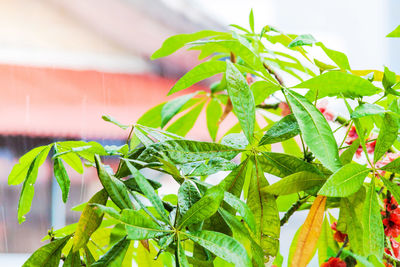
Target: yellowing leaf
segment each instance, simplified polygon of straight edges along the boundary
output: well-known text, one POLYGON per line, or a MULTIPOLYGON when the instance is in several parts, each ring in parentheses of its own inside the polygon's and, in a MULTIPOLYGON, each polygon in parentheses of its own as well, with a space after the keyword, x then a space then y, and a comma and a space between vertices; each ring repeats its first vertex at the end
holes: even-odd
POLYGON ((306 267, 312 257, 315 250, 319 236, 321 232, 325 208, 326 201, 326 197, 322 196, 318 196, 315 200, 305 221, 300 232, 297 243, 297 249, 295 252, 290 266, 297 267, 306 267))
POLYGON ((74 248, 74 252, 78 251, 79 249, 84 247, 88 241, 93 232, 95 232, 101 223, 102 221, 103 215, 98 215, 94 210, 93 206, 88 204, 93 203, 105 205, 108 198, 107 192, 103 189, 95 194, 88 202, 83 211, 79 220, 75 234, 73 240, 74 248))

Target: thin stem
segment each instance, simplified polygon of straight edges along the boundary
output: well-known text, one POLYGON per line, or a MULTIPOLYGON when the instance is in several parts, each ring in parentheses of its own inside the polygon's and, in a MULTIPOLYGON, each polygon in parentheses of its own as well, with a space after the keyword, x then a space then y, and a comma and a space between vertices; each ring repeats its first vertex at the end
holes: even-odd
POLYGON ((288 210, 284 215, 280 221, 280 225, 282 226, 286 223, 287 223, 289 219, 294 213, 295 212, 301 207, 301 205, 305 203, 310 196, 308 196, 304 198, 301 198, 291 206, 288 210))
POLYGON ((266 109, 278 109, 279 105, 279 103, 271 104, 266 104, 262 103, 264 104, 260 104, 256 106, 257 108, 266 109))
POLYGON ((383 96, 377 100, 372 103, 375 104, 381 100, 385 97, 385 95, 383 96))
POLYGON ((126 141, 126 144, 129 144, 129 141, 131 138, 132 133, 134 129, 134 125, 132 125, 131 128, 130 132, 126 141))
POLYGON ((352 120, 351 122, 342 141, 339 147, 342 147, 345 141, 346 140, 349 133, 352 127, 353 123, 352 120))
POLYGON ((384 251, 383 258, 384 259, 389 262, 394 263, 395 263, 395 266, 400 266, 400 260, 396 258, 393 257, 385 252, 384 251))
POLYGON ((277 73, 269 66, 264 62, 263 64, 266 70, 272 75, 273 75, 278 82, 282 87, 286 87, 284 82, 281 76, 277 73))
POLYGON ((346 236, 344 241, 336 256, 336 258, 339 258, 343 251, 343 249, 347 246, 349 239, 348 241, 348 236, 346 236))

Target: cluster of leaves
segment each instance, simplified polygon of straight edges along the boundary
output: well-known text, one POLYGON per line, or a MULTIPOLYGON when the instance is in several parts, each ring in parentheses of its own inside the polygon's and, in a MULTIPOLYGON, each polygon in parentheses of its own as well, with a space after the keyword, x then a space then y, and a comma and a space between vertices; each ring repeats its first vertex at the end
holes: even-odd
POLYGON ((39 167, 53 148, 54 175, 61 188, 63 201, 67 201, 70 184, 64 162, 79 173, 83 172, 82 159, 86 166, 96 168, 102 187, 88 202, 73 208, 82 213, 78 222, 49 233, 45 238, 51 241, 33 253, 24 266, 58 266, 62 258, 65 266, 131 266, 134 260, 138 266, 226 266, 249 266, 282 265, 283 257, 279 252, 280 229, 295 211, 309 210, 307 218, 294 237, 287 259, 289 266, 306 266, 317 251, 320 265, 334 257, 344 259, 347 265, 383 266, 383 262, 394 264, 399 261, 383 250, 391 249, 382 222, 383 198, 389 195, 400 201, 400 191, 396 181, 400 168, 400 158, 382 167, 376 165, 388 152, 400 149, 398 134, 400 123, 399 77, 387 68, 383 72, 375 70, 352 70, 345 54, 328 48, 310 35, 288 35, 271 26, 265 26, 260 33, 254 31, 254 15, 250 13, 250 30, 231 24, 236 31, 228 32, 203 31, 170 37, 153 55, 153 59, 168 56, 184 46, 199 51, 199 59, 206 59, 183 76, 171 89, 170 94, 183 90, 198 82, 221 73, 220 80, 211 86, 211 90, 187 94, 152 108, 133 125, 125 125, 108 116, 102 118, 130 132, 127 144, 121 147, 101 145, 95 142, 72 141, 58 142, 33 149, 20 158, 9 176, 9 185, 23 184, 18 209, 18 218, 21 223, 30 209, 39 167), (338 117, 329 123, 316 105, 320 99, 328 97, 343 101, 349 110, 347 118, 338 117), (156 191, 163 185, 143 176, 142 169, 151 169, 170 176, 179 184, 179 190, 161 198, 156 191), (211 143, 190 140, 183 138, 193 127, 204 106, 211 143), (219 125, 232 111, 238 122, 217 141, 219 125), (328 225, 337 221, 337 230, 348 235, 341 248, 328 225), (117 171, 102 163, 101 157, 119 157, 120 161, 117 171), (370 134, 378 133, 373 160, 367 150, 370 134), (349 147, 344 145, 353 124, 358 137, 349 147), (311 57, 310 50, 319 49, 330 63, 311 57), (361 146, 368 165, 357 162, 354 155, 361 146), (227 175, 216 184, 208 182, 208 177, 216 173, 227 175), (290 108, 290 115, 281 117, 282 102, 290 108), (338 220, 328 212, 335 207, 340 209, 338 220), (299 82, 287 87, 282 77, 299 82), (344 138, 339 129, 349 126, 344 138), (272 148, 280 150, 285 153, 273 152, 272 148))

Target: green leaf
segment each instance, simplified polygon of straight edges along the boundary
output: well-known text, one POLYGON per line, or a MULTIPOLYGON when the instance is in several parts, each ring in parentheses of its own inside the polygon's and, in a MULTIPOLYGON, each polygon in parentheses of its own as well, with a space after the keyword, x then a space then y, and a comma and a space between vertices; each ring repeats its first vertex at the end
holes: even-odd
POLYGON ((197 93, 191 93, 193 94, 184 95, 172 100, 168 102, 162 107, 161 114, 161 128, 162 128, 175 116, 188 101, 194 97, 197 93))
POLYGON ((346 97, 353 98, 365 96, 369 96, 373 95, 377 93, 379 89, 367 80, 352 74, 347 73, 338 71, 330 71, 305 81, 293 87, 296 88, 307 88, 311 90, 314 97, 317 91, 318 93, 318 98, 322 98, 328 96, 332 97, 337 96, 343 95, 346 97))
POLYGON ((326 54, 340 69, 345 70, 350 70, 350 67, 349 62, 347 57, 344 53, 327 48, 323 43, 319 42, 317 42, 316 45, 321 47, 322 49, 326 54))
POLYGON ((142 213, 138 211, 130 209, 126 209, 122 210, 121 214, 117 212, 114 208, 108 207, 101 205, 95 204, 94 207, 98 214, 106 213, 108 215, 124 224, 125 224, 127 234, 129 239, 134 240, 143 240, 161 236, 173 232, 170 230, 164 230, 157 224, 148 217, 142 213))
MULTIPOLYGON (((55 158, 54 160, 53 167, 54 175, 59 185, 62 192, 62 197, 64 204, 67 201, 70 187, 70 181, 64 166, 60 158, 55 158)), ((57 151, 56 148, 55 146, 55 151, 57 151)))
POLYGON ((396 82, 396 75, 395 73, 391 71, 385 65, 384 69, 384 73, 382 81, 382 84, 386 91, 390 92, 390 90, 392 87, 396 82))
POLYGON ((254 216, 250 208, 242 200, 230 193, 226 192, 224 194, 224 201, 231 207, 238 212, 243 219, 247 224, 252 232, 255 233, 256 231, 256 227, 255 229, 256 224, 254 216))
MULTIPOLYGON (((17 185, 23 182, 24 180, 27 176, 28 170, 32 163, 35 158, 42 152, 47 149, 49 145, 45 146, 40 146, 33 149, 28 152, 22 156, 17 164, 15 164, 8 178, 8 185, 17 185)), ((41 157, 42 161, 43 161, 40 165, 43 163, 46 157, 41 157)))
POLYGON ((362 165, 355 163, 349 163, 338 170, 329 178, 317 194, 333 197, 345 197, 350 195, 358 191, 362 185, 366 176, 367 176, 370 171, 370 169, 362 165))
POLYGON ((282 153, 270 152, 262 152, 262 156, 259 156, 258 159, 259 164, 262 166, 263 171, 279 177, 283 177, 299 172, 303 171, 307 171, 323 175, 315 166, 301 159, 294 156, 282 153))
POLYGON ((177 224, 177 229, 181 229, 186 226, 193 224, 199 223, 212 216, 218 209, 223 199, 224 195, 223 191, 218 185, 208 189, 203 197, 191 206, 183 216, 178 219, 177 224))
POLYGON ((172 124, 168 127, 167 131, 181 136, 185 136, 193 127, 197 119, 201 112, 204 105, 204 101, 193 108, 188 112, 178 119, 172 124))
POLYGON ((92 267, 118 267, 122 266, 122 263, 129 246, 131 241, 125 236, 124 238, 123 238, 117 243, 105 254, 97 261, 90 266, 92 267))
MULTIPOLYGON (((24 182, 22 187, 18 204, 18 219, 19 223, 25 222, 25 215, 30 211, 33 198, 34 194, 34 185, 36 181, 38 175, 38 171, 39 167, 43 164, 53 144, 47 146, 38 153, 30 164, 29 168, 28 168, 24 182)), ((19 165, 22 166, 24 165, 19 165)))
POLYGON ((321 233, 318 242, 318 259, 319 265, 322 265, 326 260, 330 258, 330 256, 329 252, 332 251, 336 251, 335 252, 339 249, 337 244, 333 238, 333 233, 330 226, 328 221, 327 216, 325 216, 322 227, 321 233))
POLYGON ((227 87, 228 93, 232 103, 234 111, 239 121, 243 131, 250 144, 253 138, 255 121, 255 105, 254 98, 245 78, 244 78, 242 74, 231 62, 227 61, 226 77, 227 81, 227 87))
POLYGON ((168 140, 168 141, 156 143, 146 148, 144 152, 138 157, 138 160, 146 162, 158 162, 158 157, 169 159, 173 163, 180 164, 198 161, 207 160, 214 157, 218 157, 230 160, 234 158, 239 153, 243 151, 233 147, 215 143, 185 140, 168 140))
POLYGON ((255 82, 251 84, 250 88, 253 94, 255 102, 255 106, 260 104, 271 95, 275 92, 279 90, 280 90, 281 86, 262 80, 255 82))
POLYGON ((108 115, 103 115, 102 118, 104 121, 109 122, 119 127, 124 130, 128 129, 129 127, 129 125, 125 125, 119 122, 114 118, 108 115))
POLYGON ((189 233, 184 233, 187 237, 205 248, 217 256, 232 264, 236 266, 251 266, 251 261, 244 247, 237 241, 231 237, 221 233, 203 230, 203 231, 196 232, 188 234, 189 233))
POLYGON ((268 186, 268 182, 265 177, 261 166, 255 157, 252 167, 247 202, 247 204, 254 215, 256 223, 256 229, 255 240, 262 248, 265 254, 269 256, 274 257, 278 252, 279 245, 280 223, 279 215, 275 198, 273 195, 262 190, 263 187, 268 186))
POLYGON ((342 153, 340 156, 340 160, 343 165, 345 165, 352 162, 352 160, 354 156, 360 145, 360 139, 356 139, 350 146, 349 148, 342 152, 342 153))
POLYGON ((79 251, 75 252, 72 251, 72 248, 69 253, 64 262, 63 267, 80 267, 81 265, 81 260, 80 256, 79 251))
POLYGON ((220 103, 216 98, 212 98, 208 104, 206 110, 207 127, 211 138, 215 142, 219 126, 219 120, 223 112, 222 107, 220 103))
POLYGON ((98 215, 90 204, 95 204, 93 203, 105 205, 108 199, 108 195, 106 191, 102 189, 93 196, 88 202, 85 206, 83 210, 77 225, 73 239, 73 251, 75 252, 84 247, 85 247, 91 236, 98 228, 103 220, 103 216, 98 215))
POLYGON ((263 187, 263 191, 275 195, 286 195, 299 192, 313 187, 322 185, 327 179, 315 173, 308 172, 303 170, 302 172, 298 172, 288 176, 273 184, 264 188, 263 187))
POLYGON ((383 120, 377 140, 374 152, 374 163, 375 163, 380 160, 380 159, 391 147, 396 140, 397 139, 398 131, 398 126, 396 118, 394 118, 392 114, 386 113, 383 120))
POLYGON ((214 52, 232 52, 235 56, 239 57, 252 68, 245 68, 248 70, 245 72, 250 72, 258 76, 262 76, 266 80, 273 84, 277 84, 265 68, 262 61, 261 61, 259 56, 252 50, 250 43, 240 38, 240 40, 211 40, 206 43, 213 46, 214 52), (259 74, 261 71, 262 75, 259 74))
POLYGON ((251 31, 254 33, 254 18, 253 9, 251 9, 249 17, 249 23, 251 31))
POLYGON ((348 236, 351 249, 356 253, 360 255, 364 255, 363 240, 363 226, 361 222, 361 216, 356 212, 362 210, 362 206, 365 199, 365 190, 361 190, 362 194, 357 193, 357 194, 348 198, 342 198, 340 204, 340 219, 344 218, 343 219, 346 225, 346 232, 348 236))
POLYGON ((222 61, 212 60, 201 63, 193 68, 180 78, 171 89, 168 94, 169 95, 178 92, 187 88, 201 81, 211 77, 219 73, 225 72, 226 68, 226 63, 222 61))
POLYGON ((400 25, 396 27, 393 31, 389 33, 386 37, 400 37, 400 25))
POLYGON ((247 157, 247 159, 243 161, 222 180, 219 185, 223 190, 232 194, 236 196, 236 197, 240 197, 244 183, 245 179, 246 171, 246 167, 249 159, 247 157))
POLYGON ((164 141, 171 140, 183 139, 183 137, 179 135, 166 131, 159 129, 149 127, 138 124, 136 125, 135 126, 135 130, 139 130, 141 133, 147 137, 160 142, 164 141))
POLYGON ((300 35, 295 38, 288 46, 290 48, 292 48, 298 46, 302 46, 306 45, 310 46, 316 42, 315 38, 312 35, 308 34, 303 34, 305 35, 300 35))
POLYGON ((357 118, 359 118, 367 116, 384 114, 385 112, 385 111, 381 106, 373 104, 365 103, 364 104, 357 106, 353 112, 351 113, 351 117, 352 119, 357 118))
POLYGON ((363 209, 362 222, 364 230, 363 235, 363 242, 365 255, 376 255, 379 259, 382 255, 384 250, 384 231, 382 222, 382 218, 380 212, 380 208, 375 190, 374 178, 373 177, 368 189, 366 198, 363 209))
POLYGON ((339 158, 337 145, 331 129, 325 118, 317 108, 304 97, 290 90, 287 90, 288 94, 287 97, 290 103, 292 111, 296 118, 303 136, 304 141, 315 156, 325 167, 332 171, 336 171, 341 165, 339 158))
POLYGON ((195 33, 187 34, 181 34, 170 37, 164 41, 161 48, 156 51, 151 57, 152 60, 170 55, 187 44, 187 43, 195 41, 201 39, 214 36, 223 35, 227 33, 223 33, 214 31, 207 30, 203 30, 195 33))
POLYGON ((69 154, 65 154, 58 157, 63 160, 67 164, 77 172, 80 174, 83 174, 83 169, 82 162, 78 155, 77 155, 74 153, 67 153, 69 154))
POLYGON ((34 252, 23 265, 23 267, 41 267, 54 266, 58 266, 60 261, 61 255, 61 251, 68 241, 72 235, 68 235, 68 236, 55 240, 46 245, 43 246, 39 249, 34 252))
POLYGON ((198 201, 201 199, 200 193, 199 192, 197 188, 193 185, 191 181, 187 180, 185 180, 180 187, 178 191, 178 201, 179 213, 181 216, 185 215, 188 210, 198 201))
POLYGON ((57 142, 57 147, 60 151, 64 151, 54 155, 53 158, 70 153, 74 153, 87 160, 91 162, 95 162, 94 157, 95 154, 102 155, 108 155, 102 145, 96 142, 92 141, 88 142, 80 141, 65 141, 61 142, 57 142))
POLYGON ((299 126, 294 115, 290 113, 290 115, 284 117, 273 125, 269 130, 267 130, 262 138, 259 143, 259 146, 276 143, 289 139, 299 134, 300 132, 299 126))
POLYGON ((125 160, 126 164, 135 180, 137 184, 140 188, 143 193, 148 199, 156 210, 159 215, 160 215, 164 222, 169 223, 168 215, 164 208, 163 204, 161 200, 157 194, 154 189, 145 177, 127 160, 125 160))
POLYGON ((134 208, 128 194, 128 190, 125 185, 122 181, 109 174, 105 169, 103 165, 99 156, 95 154, 95 160, 98 176, 104 188, 107 192, 113 202, 121 209, 129 208, 132 209, 134 208))
POLYGON ((177 258, 176 256, 177 263, 177 267, 188 267, 190 266, 186 256, 184 248, 183 248, 181 243, 180 235, 177 235, 177 252, 176 250, 177 258))
POLYGON ((206 176, 222 171, 229 171, 234 169, 237 165, 229 161, 222 158, 215 157, 208 160, 184 164, 182 165, 178 165, 181 169, 181 171, 183 175, 188 177, 199 176, 206 176))
POLYGON ((262 249, 253 239, 247 228, 233 215, 224 209, 220 208, 218 212, 222 217, 232 231, 233 233, 233 237, 243 245, 246 249, 248 253, 252 258, 256 263, 257 261, 258 266, 264 266, 263 252, 262 249))
MULTIPOLYGON (((125 180, 124 179, 124 183, 128 188, 129 190, 138 192, 142 194, 144 194, 141 190, 138 184, 137 183, 136 179, 132 178, 131 179, 125 180)), ((162 185, 162 184, 154 180, 148 179, 146 179, 155 190, 159 189, 162 185)))
POLYGON ((398 202, 400 201, 400 189, 398 185, 387 179, 383 178, 381 179, 386 187, 398 202))
POLYGON ((336 68, 337 67, 329 64, 327 64, 325 63, 316 59, 314 59, 314 62, 317 67, 321 70, 323 71, 327 70, 331 70, 336 68))
POLYGON ((400 158, 398 158, 393 161, 382 167, 379 169, 395 173, 400 173, 400 158))
POLYGON ((161 111, 165 103, 162 103, 152 108, 147 111, 137 120, 137 124, 144 125, 142 126, 154 127, 154 128, 162 126, 161 125, 161 111))

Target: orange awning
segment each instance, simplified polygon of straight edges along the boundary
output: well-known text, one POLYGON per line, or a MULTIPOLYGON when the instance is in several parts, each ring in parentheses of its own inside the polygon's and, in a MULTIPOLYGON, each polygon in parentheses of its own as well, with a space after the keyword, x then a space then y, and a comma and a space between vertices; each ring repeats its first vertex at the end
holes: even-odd
POLYGON ((19 66, 0 65, 0 86, 1 90, 0 105, 1 112, 0 121, 0 135, 22 135, 56 137, 80 138, 89 139, 104 138, 113 139, 126 138, 127 133, 115 126, 103 121, 101 116, 107 114, 126 124, 133 123, 148 109, 168 99, 166 95, 174 81, 149 74, 122 74, 47 68, 19 66))

